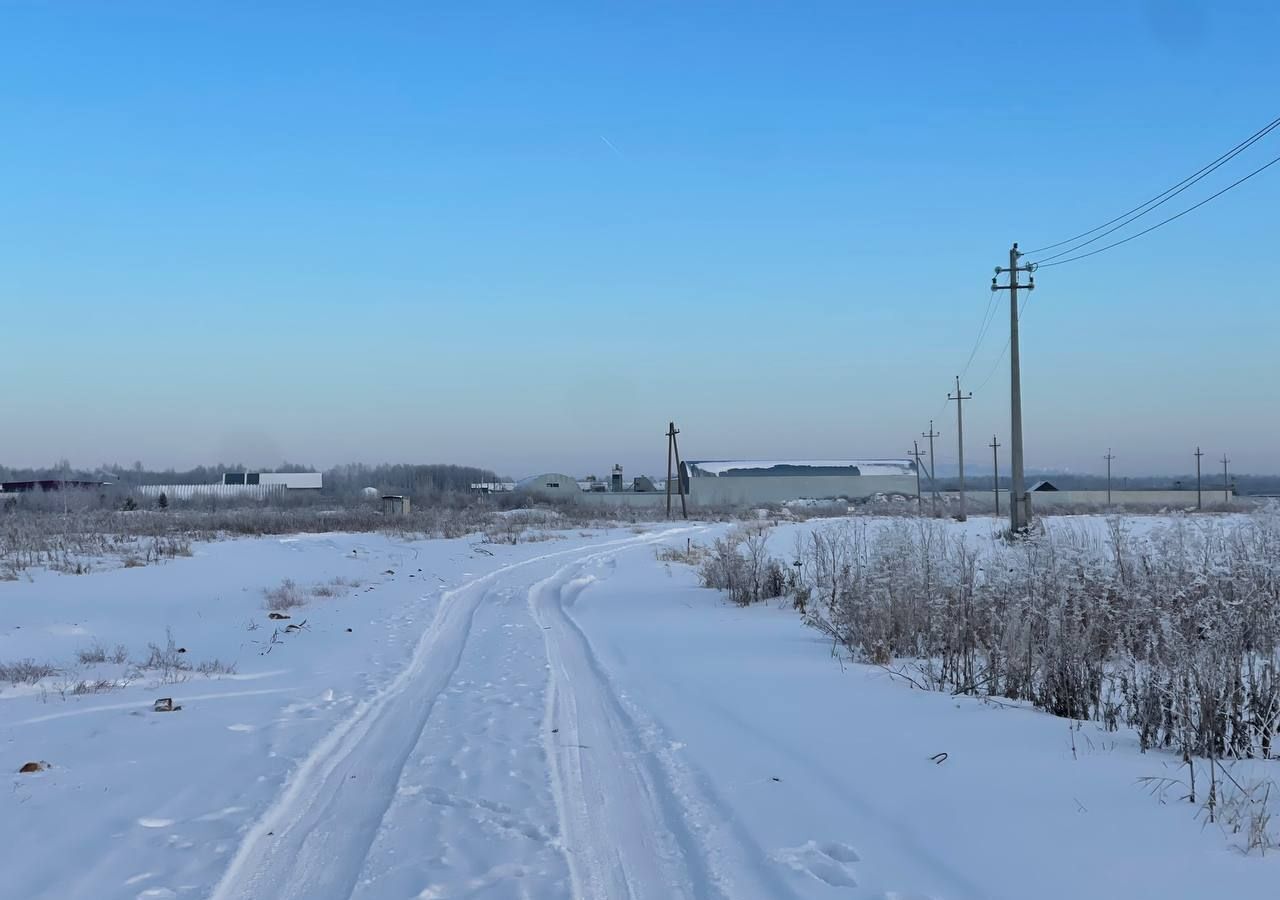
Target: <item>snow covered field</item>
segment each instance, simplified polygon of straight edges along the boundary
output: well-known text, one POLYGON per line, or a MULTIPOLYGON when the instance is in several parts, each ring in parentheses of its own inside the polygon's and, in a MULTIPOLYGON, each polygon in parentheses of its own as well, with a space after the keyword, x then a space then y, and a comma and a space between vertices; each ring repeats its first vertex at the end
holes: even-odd
MULTIPOLYGON (((1140 751, 1132 731, 1106 732, 1026 709, 910 689, 875 667, 837 664, 828 641, 777 604, 737 608, 698 584, 692 567, 656 560, 656 547, 710 541, 732 526, 683 524, 559 534, 558 539, 512 546, 467 539, 407 542, 376 535, 324 535, 199 543, 192 558, 77 577, 47 573, 0 585, 0 666, 28 659, 60 669, 32 684, 0 685, 0 746, 11 780, 0 825, 5 897, 26 898, 501 898, 1132 898, 1275 897, 1280 879, 1280 854, 1244 856, 1172 795, 1162 805, 1137 779, 1177 773, 1175 755, 1140 751), (286 578, 308 602, 269 620, 264 591, 279 589, 286 578), (181 711, 152 712, 159 697, 172 697, 181 711), (42 772, 16 774, 26 762, 48 762, 42 772), (100 645, 107 662, 77 660, 100 645), (110 662, 119 644, 132 662, 110 662), (170 664, 136 671, 148 657, 170 664)), ((823 522, 778 527, 770 543, 784 556, 801 532, 823 522)), ((962 526, 979 541, 991 533, 991 519, 962 526)))

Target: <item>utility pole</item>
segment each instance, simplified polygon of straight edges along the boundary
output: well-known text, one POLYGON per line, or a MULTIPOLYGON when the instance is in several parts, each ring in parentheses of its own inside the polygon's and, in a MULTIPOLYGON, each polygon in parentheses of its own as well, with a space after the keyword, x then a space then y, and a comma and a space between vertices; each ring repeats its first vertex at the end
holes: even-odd
POLYGON ((682 463, 677 438, 674 436, 680 432, 672 425, 672 442, 675 455, 677 482, 681 505, 682 518, 688 520, 688 514, 686 500, 685 480, 682 476, 682 463))
POLYGON ((972 391, 966 396, 961 393, 959 376, 956 375, 956 391, 954 397, 948 392, 948 400, 957 402, 958 446, 959 478, 959 488, 960 500, 958 520, 962 522, 967 521, 966 508, 966 499, 964 473, 963 432, 962 406, 964 401, 972 398, 972 391))
POLYGON ((1221 461, 1223 465, 1224 477, 1223 487, 1224 489, 1224 503, 1230 504, 1230 490, 1228 472, 1228 464, 1230 461, 1225 453, 1221 461))
POLYGON ((935 464, 936 456, 934 452, 934 438, 939 437, 941 434, 935 431, 933 425, 933 420, 930 420, 929 431, 921 435, 929 440, 929 449, 928 454, 930 461, 929 479, 931 490, 933 514, 936 518, 937 513, 938 499, 934 475, 935 471, 935 464))
POLYGON ((1201 458, 1204 454, 1198 445, 1194 455, 1196 458, 1197 489, 1197 510, 1202 509, 1201 467, 1201 458))
POLYGON ((917 500, 918 514, 922 514, 922 502, 920 472, 920 459, 924 454, 919 448, 918 440, 913 440, 913 451, 909 452, 915 461, 915 471, 917 491, 917 500))
POLYGON ((1011 479, 1010 524, 1011 532, 1015 534, 1026 530, 1029 525, 1029 511, 1025 497, 1020 379, 1020 359, 1018 321, 1019 315, 1017 293, 1020 288, 1034 290, 1034 277, 1030 277, 1028 285, 1019 285, 1017 273, 1034 271, 1032 266, 1018 266, 1020 255, 1016 241, 1009 251, 1009 268, 996 267, 991 286, 992 291, 1009 290, 1010 297, 1011 430, 1011 479), (1009 285, 997 285, 998 275, 1005 272, 1009 273, 1009 285))
POLYGON ((1112 502, 1111 491, 1111 462, 1115 458, 1111 451, 1108 447, 1108 451, 1104 458, 1107 464, 1107 506, 1110 507, 1112 502))
POLYGON ((683 481, 679 475, 681 464, 676 436, 681 432, 674 426, 674 422, 669 422, 669 429, 667 433, 668 441, 668 461, 666 487, 666 515, 669 520, 671 516, 671 491, 673 454, 676 469, 677 487, 680 498, 682 515, 683 519, 688 519, 683 481))
POLYGON ((672 454, 676 452, 676 422, 667 422, 667 518, 671 518, 671 466, 672 454))
POLYGON ((995 435, 993 435, 993 440, 988 446, 993 449, 993 490, 995 505, 995 516, 998 518, 1000 514, 999 507, 999 499, 998 492, 999 488, 998 479, 998 448, 1002 445, 999 444, 995 435))

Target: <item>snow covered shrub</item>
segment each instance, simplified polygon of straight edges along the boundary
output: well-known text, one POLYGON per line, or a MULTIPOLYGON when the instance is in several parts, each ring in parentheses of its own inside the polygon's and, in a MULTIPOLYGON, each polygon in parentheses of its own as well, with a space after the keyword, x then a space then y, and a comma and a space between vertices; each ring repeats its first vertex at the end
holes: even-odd
POLYGON ((210 660, 203 661, 196 667, 196 671, 206 676, 223 675, 232 675, 236 673, 238 666, 234 663, 225 663, 220 660, 215 658, 210 660))
POLYGON ((14 685, 23 684, 35 684, 43 678, 58 674, 59 670, 55 667, 46 663, 38 663, 32 659, 25 659, 7 663, 0 662, 0 682, 6 682, 14 685))
POLYGON ((77 657, 80 664, 85 665, 101 664, 107 662, 107 650, 99 643, 95 642, 94 644, 77 652, 77 657))
POLYGON ((767 553, 768 526, 761 523, 752 523, 716 540, 707 553, 699 569, 702 586, 726 591, 734 602, 743 606, 765 599, 782 596, 786 587, 786 578, 781 564, 767 553))
POLYGON ((655 551, 655 556, 658 561, 665 562, 677 562, 689 565, 698 565, 706 555, 706 549, 701 545, 687 541, 686 546, 682 548, 677 546, 659 545, 655 551))
POLYGON ((800 564, 791 592, 811 623, 858 658, 883 664, 893 659, 912 660, 929 687, 1025 700, 1059 716, 1096 720, 1112 730, 1122 722, 1135 728, 1144 747, 1174 747, 1186 756, 1230 757, 1273 756, 1280 719, 1280 515, 1272 511, 1233 521, 1181 516, 1145 535, 1133 535, 1128 519, 1109 518, 1105 534, 1064 525, 1019 541, 982 543, 948 531, 946 524, 921 518, 893 522, 870 537, 865 525, 843 522, 813 531, 796 550, 800 564))
POLYGON ((292 579, 285 578, 278 587, 264 589, 264 607, 269 610, 278 612, 284 611, 305 605, 307 598, 292 579))
POLYGON ((728 592, 732 600, 740 605, 748 605, 751 601, 747 565, 746 561, 739 551, 737 541, 728 537, 716 538, 699 570, 700 583, 705 587, 728 592))
POLYGON ((122 644, 117 644, 114 649, 109 651, 100 643, 96 641, 92 645, 77 652, 77 659, 81 665, 91 665, 108 663, 123 664, 128 661, 128 649, 122 644))
POLYGON ((175 683, 183 680, 192 667, 185 657, 185 648, 178 647, 170 629, 166 628, 166 643, 163 648, 153 642, 148 644, 148 656, 142 661, 136 664, 136 668, 140 671, 158 672, 162 683, 175 683))

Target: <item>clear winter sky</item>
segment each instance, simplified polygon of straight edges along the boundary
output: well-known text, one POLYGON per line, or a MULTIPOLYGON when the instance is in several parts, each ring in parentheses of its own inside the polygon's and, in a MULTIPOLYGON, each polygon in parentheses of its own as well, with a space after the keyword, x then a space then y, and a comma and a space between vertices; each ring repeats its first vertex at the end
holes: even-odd
MULTIPOLYGON (((943 399, 966 360, 1011 240, 1031 249, 1093 227, 1180 180, 1280 114, 1280 13, 1274 3, 522 2, 56 2, 0 2, 0 384, 0 461, 12 465, 141 461, 154 467, 212 462, 448 461, 492 466, 507 474, 663 469, 666 421, 676 419, 687 457, 902 456, 935 416, 942 467, 954 462, 954 406, 943 399)), ((1280 166, 1155 234, 1083 262, 1041 271, 1023 325, 1027 465, 1099 471, 1111 446, 1119 473, 1190 471, 1195 444, 1241 471, 1280 471, 1277 251, 1280 166)), ((1008 444, 1008 364, 995 366, 1009 329, 1003 306, 965 379, 969 461, 986 462, 992 433, 1008 444)), ((1279 132, 1155 214, 1175 211, 1280 153, 1279 132)))

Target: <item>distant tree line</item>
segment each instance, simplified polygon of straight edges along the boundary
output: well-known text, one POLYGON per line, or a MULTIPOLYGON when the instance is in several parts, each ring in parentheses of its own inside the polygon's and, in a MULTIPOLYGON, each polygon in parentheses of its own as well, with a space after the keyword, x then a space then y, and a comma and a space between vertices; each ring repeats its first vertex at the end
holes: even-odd
POLYGON ((361 463, 351 463, 334 467, 324 472, 324 493, 339 498, 359 495, 364 488, 373 487, 380 492, 405 494, 418 498, 428 499, 450 493, 464 493, 469 491, 472 483, 502 481, 494 471, 477 467, 446 464, 382 464, 373 466, 361 463))
MULTIPOLYGON (((421 500, 428 500, 448 494, 469 492, 472 483, 503 480, 493 471, 477 467, 446 464, 378 464, 349 463, 323 471, 323 488, 320 496, 341 499, 359 497, 365 488, 372 487, 381 493, 406 494, 421 500)), ((73 480, 102 481, 123 488, 159 484, 219 484, 225 472, 265 471, 278 472, 316 472, 316 468, 287 462, 271 467, 257 468, 240 463, 199 466, 186 470, 149 470, 138 461, 131 466, 107 463, 93 470, 73 468, 65 459, 49 467, 17 468, 0 465, 0 481, 73 480)))

